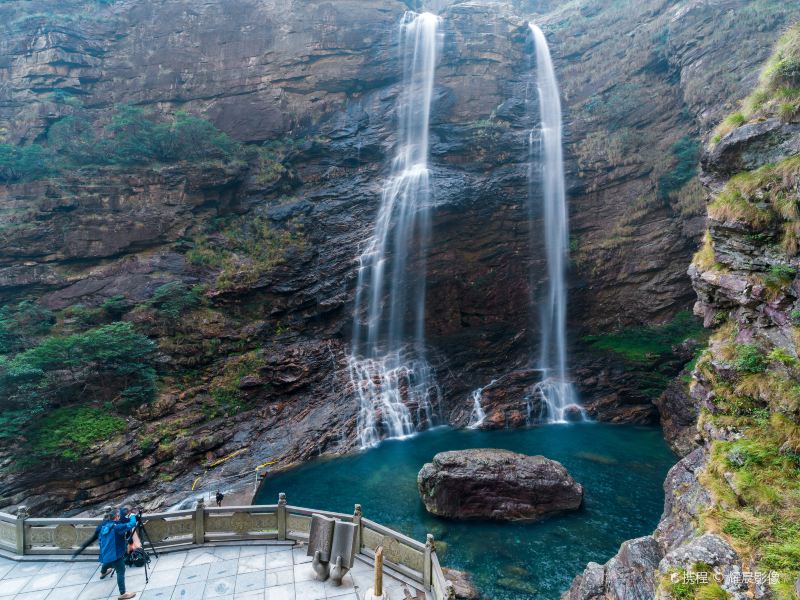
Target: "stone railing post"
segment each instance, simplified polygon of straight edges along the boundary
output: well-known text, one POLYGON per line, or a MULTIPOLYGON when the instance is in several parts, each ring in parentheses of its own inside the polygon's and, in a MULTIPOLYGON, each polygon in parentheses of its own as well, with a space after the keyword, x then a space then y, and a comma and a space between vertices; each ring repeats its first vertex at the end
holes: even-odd
POLYGON ((283 541, 287 539, 287 512, 286 508, 287 502, 285 493, 281 492, 279 495, 277 510, 277 540, 283 541))
POLYGON ((25 526, 25 522, 29 515, 27 506, 21 504, 18 508, 16 516, 17 517, 16 526, 16 554, 23 555, 26 553, 25 526))
POLYGON ((204 498, 201 497, 197 500, 194 517, 194 537, 193 542, 197 545, 202 545, 205 540, 205 507, 204 498))
POLYGON ((356 539, 355 544, 356 552, 359 553, 361 552, 362 544, 362 506, 359 504, 355 504, 354 508, 353 519, 353 523, 356 527, 356 539))
POLYGON ((434 551, 434 536, 428 532, 426 538, 423 567, 423 585, 428 589, 430 589, 432 581, 432 555, 434 551))

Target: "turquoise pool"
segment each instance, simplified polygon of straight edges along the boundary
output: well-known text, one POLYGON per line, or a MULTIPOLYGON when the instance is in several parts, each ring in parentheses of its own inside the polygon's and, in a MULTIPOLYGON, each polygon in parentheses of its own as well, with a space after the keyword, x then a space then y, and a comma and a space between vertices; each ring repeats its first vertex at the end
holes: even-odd
POLYGON ((275 503, 278 492, 286 492, 289 504, 350 513, 355 503, 361 503, 365 516, 423 541, 428 531, 444 544, 443 564, 470 572, 483 594, 495 600, 557 599, 588 561, 604 562, 616 553, 621 541, 650 533, 658 522, 663 506, 663 479, 677 459, 664 442, 659 428, 588 423, 551 425, 512 431, 468 431, 439 428, 402 441, 387 441, 374 449, 341 457, 317 460, 267 478, 257 496, 257 503, 275 503), (541 454, 561 462, 584 487, 585 501, 581 511, 532 524, 450 521, 427 515, 417 494, 416 474, 439 451, 475 447, 498 447, 528 454, 541 454))

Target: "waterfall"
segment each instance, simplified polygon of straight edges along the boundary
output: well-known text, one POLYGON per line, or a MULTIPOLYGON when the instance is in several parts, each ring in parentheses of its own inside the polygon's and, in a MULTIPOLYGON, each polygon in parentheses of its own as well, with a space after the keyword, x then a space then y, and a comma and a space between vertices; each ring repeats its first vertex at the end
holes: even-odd
POLYGON ((483 391, 497 382, 493 379, 490 383, 483 387, 478 388, 471 393, 471 395, 473 402, 473 407, 467 427, 473 429, 480 427, 486 417, 486 414, 482 406, 482 399, 483 391))
MULTIPOLYGON (((544 234, 548 280, 546 297, 540 304, 541 344, 538 368, 542 371, 542 379, 533 389, 532 396, 540 400, 541 411, 537 418, 538 422, 566 422, 568 417, 583 418, 583 410, 577 405, 575 391, 569 379, 566 351, 566 297, 565 270, 568 251, 568 222, 563 161, 561 105, 557 81, 546 38, 538 26, 530 24, 535 49, 537 81, 541 125, 540 162, 542 173, 542 190, 544 221, 544 234)), ((529 204, 534 202, 533 177, 535 150, 535 137, 533 129, 529 138, 529 204)))
POLYGON ((425 297, 425 276, 424 259, 430 232, 429 209, 431 188, 428 165, 430 112, 434 88, 434 77, 439 41, 439 18, 431 13, 416 13, 408 11, 400 22, 399 48, 403 71, 403 81, 397 104, 398 127, 396 152, 382 193, 373 234, 359 257, 351 353, 348 365, 351 384, 355 390, 359 406, 357 425, 361 448, 375 446, 384 437, 404 437, 432 424, 439 395, 432 369, 426 359, 424 319, 425 297), (422 257, 415 265, 413 276, 408 275, 408 258, 415 250, 422 257), (414 330, 407 334, 405 326, 410 311, 414 330))

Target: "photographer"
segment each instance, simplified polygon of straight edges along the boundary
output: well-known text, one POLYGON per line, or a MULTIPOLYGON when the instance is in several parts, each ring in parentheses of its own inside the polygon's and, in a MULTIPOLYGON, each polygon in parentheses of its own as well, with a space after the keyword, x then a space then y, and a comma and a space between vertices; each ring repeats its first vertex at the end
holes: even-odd
POLYGON ((129 534, 135 529, 137 521, 136 515, 128 515, 128 509, 123 507, 115 510, 111 515, 106 515, 103 522, 97 526, 94 535, 73 554, 73 558, 98 539, 100 548, 99 561, 102 565, 99 577, 104 578, 115 571, 119 590, 119 600, 133 599, 137 594, 125 591, 125 557, 129 534))

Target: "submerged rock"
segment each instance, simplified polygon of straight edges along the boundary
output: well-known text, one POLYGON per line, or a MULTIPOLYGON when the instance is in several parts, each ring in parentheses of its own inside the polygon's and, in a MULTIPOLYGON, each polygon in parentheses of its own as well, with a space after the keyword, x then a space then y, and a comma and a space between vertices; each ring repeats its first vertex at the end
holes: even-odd
POLYGON ((452 518, 467 519, 485 518, 496 520, 534 520, 556 513, 578 509, 582 503, 583 489, 560 463, 541 456, 531 456, 498 449, 472 449, 442 452, 436 455, 431 463, 425 464, 419 472, 417 480, 419 492, 427 510, 435 515, 452 518))

